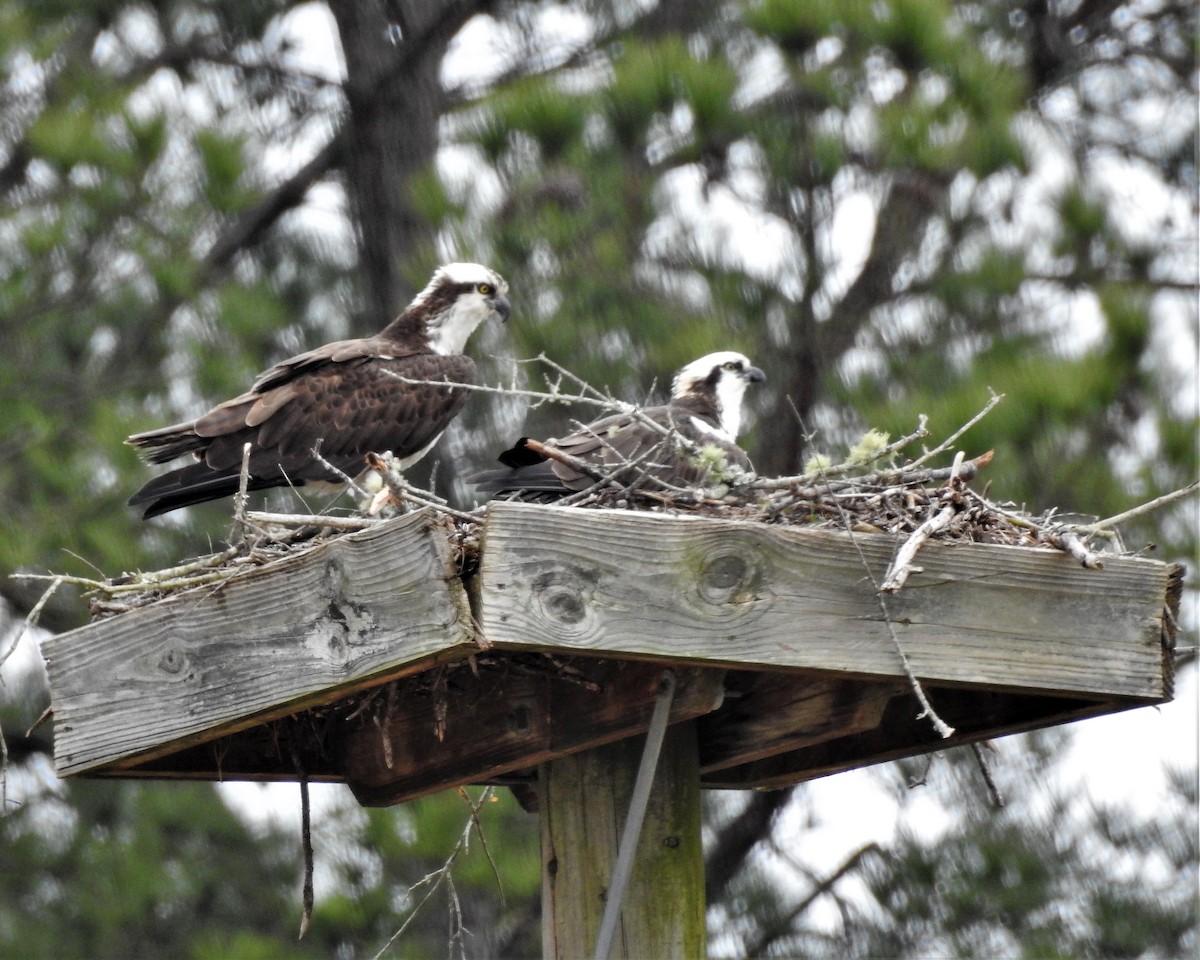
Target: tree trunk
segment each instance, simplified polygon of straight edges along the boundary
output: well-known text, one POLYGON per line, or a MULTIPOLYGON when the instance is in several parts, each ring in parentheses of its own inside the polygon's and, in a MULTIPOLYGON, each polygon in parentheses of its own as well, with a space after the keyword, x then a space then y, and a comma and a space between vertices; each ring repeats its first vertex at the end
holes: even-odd
POLYGON ((380 329, 406 304, 415 291, 402 273, 402 263, 431 240, 432 228, 416 213, 409 192, 411 178, 432 164, 437 146, 438 121, 444 104, 439 75, 445 48, 463 23, 482 5, 477 2, 432 3, 427 0, 331 0, 330 8, 337 22, 348 71, 349 138, 345 180, 360 247, 363 305, 356 323, 364 334, 380 329))

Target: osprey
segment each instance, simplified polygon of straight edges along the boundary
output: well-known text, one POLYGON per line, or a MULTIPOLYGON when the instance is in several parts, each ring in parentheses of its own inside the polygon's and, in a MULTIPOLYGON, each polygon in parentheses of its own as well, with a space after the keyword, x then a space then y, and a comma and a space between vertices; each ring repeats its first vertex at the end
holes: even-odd
POLYGON ((244 445, 250 443, 248 489, 254 490, 319 482, 338 483, 364 472, 366 454, 392 451, 402 469, 417 461, 429 450, 466 401, 467 389, 404 382, 391 374, 411 380, 474 383, 476 366, 462 351, 470 334, 488 317, 509 318, 508 284, 497 273, 477 263, 451 263, 438 268, 430 281, 401 314, 374 337, 334 342, 283 361, 260 375, 248 392, 218 405, 195 420, 131 436, 127 440, 148 462, 165 463, 189 452, 198 461, 150 480, 128 502, 144 508, 143 518, 237 493, 244 445), (343 475, 333 472, 313 454, 314 449, 343 475))
POLYGON ((748 384, 766 381, 764 373, 740 353, 727 351, 709 354, 684 366, 674 378, 671 399, 667 404, 598 419, 570 436, 534 445, 525 437, 497 458, 510 469, 483 472, 470 479, 481 493, 532 492, 561 496, 593 485, 597 474, 628 484, 648 478, 675 486, 692 487, 708 482, 722 482, 737 470, 752 471, 750 460, 736 442, 741 423, 741 403, 748 384), (591 473, 554 458, 555 451, 588 465, 591 473), (549 449, 549 457, 533 446, 549 449))

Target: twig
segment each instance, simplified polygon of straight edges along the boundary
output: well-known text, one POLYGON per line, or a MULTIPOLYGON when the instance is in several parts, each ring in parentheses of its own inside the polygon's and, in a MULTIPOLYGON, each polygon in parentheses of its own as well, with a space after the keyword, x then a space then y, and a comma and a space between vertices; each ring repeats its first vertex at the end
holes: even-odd
POLYGON ((884 622, 892 641, 911 689, 922 707, 922 712, 917 715, 917 719, 928 718, 937 733, 944 738, 948 738, 954 734, 955 729, 947 724, 935 711, 929 701, 920 682, 911 665, 895 631, 890 614, 886 605, 885 594, 877 590, 877 598, 884 616, 884 622))
MULTIPOLYGON (((9 645, 0 657, 1 667, 16 650, 20 642, 31 628, 36 625, 44 608, 53 594, 64 581, 63 576, 55 577, 26 617, 22 625, 9 645)), ((9 762, 8 746, 1 726, 0 728, 0 817, 6 816, 8 808, 7 777, 9 762)))
POLYGON ((958 511, 953 504, 946 504, 937 513, 932 515, 911 533, 895 556, 882 584, 877 588, 884 593, 894 593, 900 589, 911 574, 923 572, 923 568, 913 565, 912 561, 920 548, 931 536, 949 526, 958 511))
MULTIPOLYGON (((932 707, 896 633, 890 613, 887 607, 885 596, 873 574, 844 507, 838 499, 833 502, 845 529, 865 571, 875 590, 878 603, 883 615, 883 622, 895 649, 910 687, 922 708, 918 718, 928 717, 935 730, 944 738, 950 737, 954 732, 954 728, 945 723, 932 707)), ((952 478, 957 475, 962 464, 960 454, 952 468, 952 478)))
POLYGON ((517 388, 458 382, 445 379, 434 380, 410 378, 389 370, 384 370, 383 373, 408 385, 425 386, 443 386, 475 392, 506 395, 562 404, 581 403, 602 408, 614 413, 629 413, 635 409, 634 405, 611 398, 599 399, 581 394, 566 394, 558 391, 546 392, 517 388))
MULTIPOLYGON (((139 584, 151 584, 163 580, 186 576, 200 570, 218 567, 237 556, 240 551, 235 547, 230 547, 223 551, 193 560, 175 567, 149 573, 139 573, 111 580, 112 585, 139 584)), ((248 512, 248 516, 253 516, 252 512, 248 512)))
POLYGON ((8 575, 13 579, 36 581, 59 581, 63 584, 83 587, 89 590, 107 591, 113 588, 113 584, 72 575, 56 574, 38 574, 19 572, 8 575))
POLYGON ((1119 524, 1135 518, 1196 494, 1200 492, 1200 481, 1194 481, 1186 486, 1108 518, 1090 524, 1076 525, 1069 525, 1068 529, 1076 533, 1086 535, 1103 532, 1112 528, 1119 524))
MULTIPOLYGON (((912 562, 921 546, 934 534, 948 527, 961 507, 951 493, 946 504, 935 515, 931 512, 931 516, 917 527, 896 553, 882 584, 879 588, 880 592, 893 593, 900 589, 912 573, 922 572, 922 568, 914 566, 912 562)), ((950 483, 954 486, 963 462, 963 452, 959 450, 954 461, 950 483)))
POLYGON ((928 416, 920 413, 917 425, 913 432, 899 438, 866 458, 848 459, 840 463, 821 468, 815 472, 792 477, 760 479, 753 485, 759 489, 771 489, 775 487, 797 484, 810 484, 816 479, 825 479, 861 469, 868 465, 890 457, 914 441, 928 436, 928 416))
POLYGON ((369 454, 368 459, 371 468, 379 472, 389 490, 397 500, 407 499, 419 506, 428 508, 448 515, 465 522, 476 522, 481 518, 482 512, 473 514, 460 511, 451 507, 441 498, 427 491, 421 490, 408 483, 395 465, 395 458, 389 454, 385 455, 369 454))
POLYGON ((971 747, 994 806, 1000 809, 1007 804, 1003 794, 999 791, 983 753, 983 744, 976 742, 972 742, 971 747))
POLYGON ((281 526, 307 526, 324 527, 334 530, 357 531, 369 528, 381 522, 380 518, 353 516, 341 516, 306 514, 289 514, 255 511, 247 511, 247 518, 261 524, 273 524, 281 526))
POLYGON ((432 886, 413 909, 400 927, 374 956, 372 960, 380 960, 388 948, 400 938, 426 903, 448 878, 451 867, 460 854, 468 845, 469 837, 479 811, 491 796, 494 788, 488 785, 480 796, 479 800, 471 804, 471 814, 457 842, 444 863, 439 869, 430 873, 409 887, 408 894, 433 880, 432 886))
POLYGON ((231 543, 239 545, 244 544, 246 540, 247 524, 245 515, 248 490, 250 456, 252 446, 249 441, 243 444, 238 490, 234 498, 234 507, 233 528, 230 535, 231 543))
MULTIPOLYGON (((812 487, 813 478, 828 475, 823 471, 816 475, 810 474, 776 478, 756 478, 744 485, 747 489, 764 490, 788 490, 805 499, 815 499, 839 490, 850 489, 872 486, 907 486, 939 483, 950 478, 953 467, 913 470, 909 464, 899 470, 879 471, 861 476, 829 481, 812 487)), ((963 480, 969 480, 990 463, 994 455, 991 450, 970 460, 964 461, 958 473, 963 480)))
MULTIPOLYGON (((342 481, 359 497, 369 497, 368 492, 358 485, 355 479, 351 477, 335 465, 322 456, 320 452, 321 442, 320 438, 310 452, 313 458, 342 481)), ((390 371, 383 371, 390 374, 390 371)))
POLYGON ((478 814, 479 806, 473 805, 464 788, 459 787, 458 792, 470 810, 470 819, 475 828, 486 858, 491 868, 500 897, 502 907, 506 902, 504 891, 500 872, 489 847, 478 814))
POLYGON ((1090 569, 1102 569, 1104 565, 1099 555, 1088 549, 1074 532, 1065 530, 1052 535, 1048 538, 1066 552, 1072 555, 1084 567, 1090 569))
POLYGON ((979 412, 956 431, 942 443, 911 463, 906 465, 906 469, 913 469, 923 464, 951 447, 961 436, 982 419, 1004 399, 1005 395, 991 392, 990 400, 979 412))
POLYGON ((303 939, 310 926, 314 902, 313 865, 314 861, 311 828, 310 796, 308 775, 300 760, 298 752, 293 744, 293 757, 298 771, 301 802, 301 817, 304 870, 302 901, 303 907, 298 939, 303 939))
POLYGON ((577 375, 548 357, 543 351, 532 362, 541 362, 556 372, 560 377, 564 377, 575 383, 583 395, 590 393, 598 400, 605 402, 613 401, 611 397, 607 396, 577 375))
POLYGON ((578 471, 596 482, 613 482, 613 476, 600 471, 590 463, 565 452, 556 446, 546 444, 530 438, 525 441, 527 448, 546 459, 555 461, 578 471))
POLYGON ((20 629, 7 648, 0 657, 0 667, 4 664, 14 652, 28 630, 37 624, 43 610, 53 594, 63 582, 69 579, 62 575, 58 575, 51 578, 51 583, 27 615, 20 629))

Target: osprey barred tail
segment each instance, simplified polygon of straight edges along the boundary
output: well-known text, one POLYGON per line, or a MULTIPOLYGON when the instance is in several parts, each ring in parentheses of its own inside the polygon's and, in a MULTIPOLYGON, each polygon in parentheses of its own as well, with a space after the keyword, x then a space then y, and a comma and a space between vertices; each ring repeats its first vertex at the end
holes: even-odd
POLYGON ((475 327, 490 317, 509 318, 508 285, 497 273, 479 264, 453 263, 438 268, 429 283, 397 318, 374 337, 334 342, 286 360, 261 374, 248 392, 218 405, 198 419, 131 436, 126 440, 150 463, 164 463, 189 453, 198 461, 150 480, 128 502, 144 508, 144 519, 182 507, 234 494, 238 489, 244 443, 251 443, 248 487, 252 490, 343 480, 312 455, 318 444, 321 457, 351 478, 363 472, 365 454, 392 451, 403 468, 422 458, 465 403, 468 391, 447 386, 407 383, 399 379, 474 383, 475 364, 461 352, 475 327))
MULTIPOLYGON (((654 489, 656 481, 688 488, 722 480, 734 469, 752 471, 751 461, 736 442, 741 423, 743 395, 749 384, 765 381, 765 374, 740 353, 719 351, 686 364, 674 378, 672 396, 667 404, 643 409, 640 415, 620 414, 597 420, 571 436, 545 441, 544 445, 588 465, 593 472, 627 484, 647 483, 646 489, 654 489), (689 442, 683 445, 673 440, 672 434, 689 442)), ((507 493, 536 494, 530 499, 545 499, 584 489, 596 481, 591 474, 544 455, 528 446, 526 437, 498 457, 510 469, 487 471, 470 478, 480 493, 495 495, 507 493)))

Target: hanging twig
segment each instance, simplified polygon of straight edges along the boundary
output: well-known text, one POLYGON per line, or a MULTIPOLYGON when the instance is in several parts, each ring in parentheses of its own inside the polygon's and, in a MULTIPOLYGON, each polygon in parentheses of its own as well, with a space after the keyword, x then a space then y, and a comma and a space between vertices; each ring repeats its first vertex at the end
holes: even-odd
POLYGON ((975 742, 971 744, 974 755, 982 775, 990 797, 994 806, 1002 809, 1006 804, 1006 800, 996 784, 983 753, 985 743, 975 742))
POLYGON ((310 926, 314 904, 313 863, 314 859, 312 841, 309 781, 307 773, 300 761, 298 752, 293 744, 293 755, 297 768, 300 789, 303 860, 304 875, 302 901, 302 916, 297 940, 303 939, 310 926))
POLYGON ((443 865, 409 887, 407 893, 411 894, 420 887, 432 882, 432 885, 402 924, 374 956, 372 960, 380 960, 389 947, 399 939, 434 893, 448 880, 451 868, 462 851, 467 848, 470 834, 476 822, 475 818, 478 812, 489 799, 494 788, 488 785, 484 790, 478 801, 470 804, 470 813, 468 820, 455 845, 443 865))
MULTIPOLYGON (((887 607, 885 596, 871 571, 858 539, 841 502, 835 499, 834 504, 866 574, 875 589, 877 600, 883 615, 883 622, 899 659, 909 685, 922 708, 922 712, 918 715, 918 719, 928 717, 935 730, 944 738, 950 737, 954 732, 954 728, 945 723, 932 707, 919 680, 915 674, 895 630, 890 612, 887 607)), ((952 469, 956 473, 961 464, 961 455, 952 469)))

